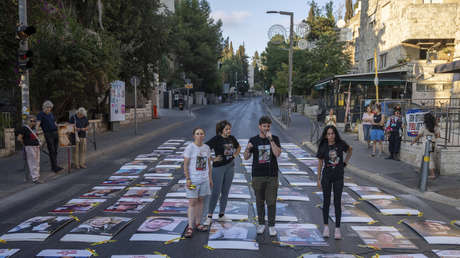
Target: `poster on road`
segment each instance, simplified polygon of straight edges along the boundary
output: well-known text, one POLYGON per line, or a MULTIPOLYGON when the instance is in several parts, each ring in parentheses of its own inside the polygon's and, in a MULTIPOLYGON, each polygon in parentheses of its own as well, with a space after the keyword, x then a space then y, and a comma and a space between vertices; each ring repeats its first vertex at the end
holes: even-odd
POLYGON ((233 249, 256 250, 260 249, 256 240, 256 228, 253 223, 243 222, 216 222, 212 224, 209 235, 208 246, 217 249, 233 249))
MULTIPOLYGON (((343 205, 342 212, 341 222, 344 223, 368 223, 374 220, 366 213, 353 205, 343 205)), ((333 222, 335 222, 335 209, 331 207, 330 212, 330 216, 333 222)))
POLYGON ((417 249, 417 247, 409 240, 404 237, 395 227, 391 226, 352 226, 351 228, 354 230, 365 244, 370 246, 382 249, 417 249))
POLYGON ((147 186, 141 187, 135 186, 137 187, 129 187, 128 190, 122 197, 127 198, 148 198, 153 199, 155 198, 158 191, 161 190, 161 187, 157 187, 147 186))
POLYGON ((37 254, 36 257, 41 258, 85 258, 90 257, 93 255, 90 251, 86 250, 70 249, 46 249, 37 254))
POLYGON ((371 257, 373 258, 429 258, 423 254, 392 254, 390 255, 377 255, 371 257))
POLYGON ((357 256, 350 254, 309 254, 305 255, 299 256, 299 258, 354 258, 357 256))
MULTIPOLYGON (((228 201, 227 204, 225 211, 225 217, 227 217, 231 220, 248 220, 249 210, 249 204, 248 202, 240 201, 228 201)), ((218 203, 214 211, 213 216, 214 219, 219 219, 218 215, 220 212, 220 207, 219 203, 218 203)))
POLYGON ((148 186, 161 187, 168 186, 172 181, 173 177, 146 177, 140 181, 136 186, 148 186))
POLYGON ((303 192, 301 188, 294 188, 290 187, 280 186, 278 190, 278 200, 283 201, 309 201, 309 196, 308 198, 307 193, 303 192))
POLYGON ((443 258, 456 258, 460 257, 460 250, 432 250, 438 257, 443 258))
POLYGON ((110 120, 111 122, 118 121, 125 121, 125 112, 126 114, 125 105, 125 83, 122 81, 115 81, 110 84, 111 85, 110 100, 110 120))
MULTIPOLYGON (((298 220, 294 210, 292 206, 291 206, 287 203, 277 202, 276 205, 276 215, 275 220, 278 222, 297 222, 298 220)), ((268 220, 268 215, 267 217, 268 212, 266 208, 265 211, 265 220, 268 220)), ((257 208, 255 203, 253 203, 253 207, 256 214, 257 214, 257 208)))
POLYGON ((362 186, 350 186, 352 187, 348 187, 363 199, 367 200, 376 199, 396 199, 396 197, 392 195, 387 194, 381 191, 378 187, 362 186))
POLYGON ((382 199, 375 199, 371 200, 365 200, 368 202, 373 206, 379 210, 383 215, 400 215, 415 216, 420 214, 420 211, 403 205, 400 201, 396 200, 382 199))
POLYGON ((105 199, 71 199, 66 203, 61 206, 57 207, 49 213, 57 213, 61 214, 66 213, 70 214, 75 213, 85 213, 93 209, 97 206, 101 204, 107 200, 105 199))
POLYGON ((300 171, 297 167, 298 166, 293 166, 295 167, 281 167, 279 168, 280 172, 284 175, 308 175, 308 172, 304 171, 300 171))
POLYGON ((232 185, 230 189, 229 196, 229 198, 238 199, 248 199, 251 197, 250 192, 248 186, 244 185, 232 185))
POLYGON ((246 184, 249 182, 246 179, 246 178, 245 174, 237 173, 235 173, 233 179, 233 183, 242 183, 246 184))
POLYGON ((181 184, 176 184, 172 186, 170 190, 166 195, 167 198, 177 198, 177 197, 181 198, 185 198, 186 196, 186 186, 181 184))
POLYGON ((110 198, 114 197, 119 194, 119 193, 125 189, 125 186, 95 186, 89 191, 81 195, 80 194, 80 198, 110 198))
POLYGON ((67 242, 97 242, 109 240, 117 234, 127 226, 133 219, 125 217, 105 217, 99 216, 90 219, 84 222, 63 237, 62 237, 60 241, 67 242))
POLYGON ((281 245, 287 245, 310 246, 326 246, 328 245, 322 236, 315 224, 300 224, 291 223, 287 224, 276 224, 275 227, 278 232, 279 241, 281 242, 281 245))
POLYGON ((0 256, 1 258, 5 258, 12 257, 12 256, 20 251, 20 249, 0 249, 0 256))
POLYGON ((0 239, 7 241, 43 241, 50 236, 66 225, 74 220, 71 216, 38 216, 29 219, 25 221, 11 229, 5 234, 0 237, 0 239))
POLYGON ((317 186, 317 182, 313 180, 306 176, 296 175, 283 175, 287 180, 291 186, 317 186))
POLYGON ((134 213, 138 213, 142 211, 145 207, 154 201, 154 199, 150 198, 131 198, 121 197, 117 202, 110 206, 105 209, 104 212, 117 213, 129 214, 134 213))
POLYGON ((188 208, 188 200, 186 199, 165 199, 161 206, 159 207, 157 211, 154 211, 154 213, 163 214, 173 214, 178 215, 183 214, 187 214, 188 208))
POLYGON ((430 244, 441 244, 460 245, 460 229, 454 226, 442 221, 431 220, 415 219, 411 219, 403 222, 411 228, 421 236, 430 244))
POLYGON ((147 217, 147 218, 143 223, 137 230, 135 234, 130 238, 130 241, 169 241, 175 239, 174 243, 179 241, 178 237, 182 235, 188 223, 188 219, 184 217, 155 216, 147 217))
MULTIPOLYGON (((356 201, 351 195, 346 192, 343 192, 341 202, 342 200, 342 205, 346 204, 350 204, 352 205, 356 203, 356 201)), ((320 199, 322 203, 323 201, 323 193, 321 192, 314 192, 320 199)), ((334 198, 332 195, 331 197, 331 204, 333 204, 333 200, 334 198)))
POLYGON ((112 176, 101 183, 104 185, 120 185, 125 186, 129 185, 139 177, 140 176, 112 176))

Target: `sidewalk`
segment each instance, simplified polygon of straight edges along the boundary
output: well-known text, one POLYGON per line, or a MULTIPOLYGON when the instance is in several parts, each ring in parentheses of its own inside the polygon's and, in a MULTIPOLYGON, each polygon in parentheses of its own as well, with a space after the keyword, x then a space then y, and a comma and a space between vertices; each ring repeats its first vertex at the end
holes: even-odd
MULTIPOLYGON (((339 129, 341 136, 353 149, 353 155, 349 165, 348 170, 360 177, 364 178, 379 184, 389 187, 433 201, 453 206, 460 207, 460 176, 449 176, 441 175, 435 180, 428 180, 427 190, 424 194, 418 190, 419 178, 420 174, 419 169, 407 163, 383 159, 389 155, 384 153, 381 157, 370 157, 371 150, 364 144, 360 143, 357 139, 357 134, 343 133, 343 129, 339 129)), ((309 118, 298 113, 292 113, 292 120, 289 128, 282 124, 279 116, 280 112, 279 107, 266 106, 273 119, 282 126, 286 130, 287 134, 297 139, 296 144, 305 146, 315 153, 317 149, 315 144, 310 142, 310 132, 312 124, 309 118)), ((389 150, 384 150, 387 154, 389 150)))
MULTIPOLYGON (((160 119, 156 119, 138 123, 137 135, 134 134, 134 124, 122 125, 118 131, 114 132, 110 131, 96 135, 97 150, 94 150, 93 144, 88 141, 87 152, 87 161, 91 164, 91 160, 97 157, 120 149, 128 143, 133 144, 140 142, 159 134, 175 128, 195 117, 193 113, 190 116, 188 111, 181 111, 174 109, 160 109, 159 112, 160 119)), ((31 182, 25 182, 25 170, 23 156, 23 152, 18 152, 11 156, 0 159, 0 174, 2 179, 0 183, 0 198, 4 197, 32 186, 31 182)), ((40 159, 40 168, 41 180, 46 182, 62 176, 67 175, 68 161, 68 148, 59 148, 58 157, 58 163, 65 169, 58 174, 51 171, 49 160, 48 156, 42 152, 40 159)), ((198 106, 191 109, 196 110, 203 108, 198 106)))

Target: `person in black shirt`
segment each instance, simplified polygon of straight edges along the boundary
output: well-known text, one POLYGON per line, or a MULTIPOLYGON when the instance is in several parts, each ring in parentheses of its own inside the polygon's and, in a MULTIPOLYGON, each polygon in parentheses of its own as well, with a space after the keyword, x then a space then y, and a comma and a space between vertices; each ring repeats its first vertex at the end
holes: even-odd
POLYGON ((26 154, 26 159, 32 181, 36 184, 41 183, 39 180, 40 174, 40 140, 37 134, 36 129, 36 116, 30 115, 28 119, 27 125, 23 126, 18 133, 17 139, 24 145, 24 149, 26 154))
POLYGON ((384 141, 384 125, 385 117, 381 112, 381 105, 378 103, 376 103, 374 114, 373 118, 374 120, 372 124, 371 133, 370 137, 373 142, 373 151, 371 155, 373 158, 376 154, 376 150, 377 142, 379 145, 380 155, 382 155, 383 151, 383 146, 382 142, 384 141))
POLYGON ((275 229, 276 207, 277 194, 279 182, 278 179, 278 168, 277 157, 279 157, 281 153, 281 148, 279 138, 270 132, 271 122, 271 118, 264 116, 259 119, 259 135, 252 137, 249 141, 246 149, 244 153, 245 160, 250 159, 251 155, 253 156, 252 173, 252 186, 254 190, 256 198, 256 203, 258 218, 257 234, 262 234, 265 229, 265 204, 267 202, 269 234, 271 236, 276 236, 277 233, 275 229))
POLYGON ((341 200, 344 183, 344 169, 351 157, 352 153, 352 149, 346 142, 342 140, 335 126, 326 126, 319 141, 319 145, 316 157, 318 158, 318 174, 317 185, 323 192, 323 203, 322 208, 324 225, 323 236, 325 237, 329 237, 329 228, 328 226, 329 210, 331 199, 331 191, 334 190, 335 224, 336 224, 335 233, 335 239, 341 239, 341 235, 340 226, 342 210, 341 209, 341 200), (344 161, 343 157, 343 152, 347 153, 344 161))
POLYGON ((216 135, 207 142, 206 143, 210 148, 214 150, 216 157, 213 162, 213 172, 212 176, 213 186, 211 197, 209 202, 208 217, 204 224, 206 225, 210 225, 212 220, 212 215, 216 207, 217 201, 220 195, 220 202, 219 221, 224 221, 229 219, 224 216, 228 198, 229 191, 233 180, 235 167, 234 164, 234 159, 240 154, 241 147, 235 137, 231 135, 231 125, 228 121, 224 120, 216 123, 216 135))
POLYGON ((399 106, 398 106, 394 108, 394 115, 389 118, 386 125, 386 130, 389 135, 388 139, 389 141, 389 148, 390 156, 385 159, 393 159, 399 161, 399 157, 398 157, 400 150, 402 134, 403 126, 403 119, 401 116, 401 110, 399 106))
POLYGON ((75 147, 73 153, 73 163, 76 168, 86 168, 86 150, 87 142, 86 138, 89 125, 89 122, 87 118, 87 114, 86 110, 81 106, 77 111, 75 115, 70 118, 69 123, 75 124, 75 129, 77 133, 74 137, 75 137, 75 147))

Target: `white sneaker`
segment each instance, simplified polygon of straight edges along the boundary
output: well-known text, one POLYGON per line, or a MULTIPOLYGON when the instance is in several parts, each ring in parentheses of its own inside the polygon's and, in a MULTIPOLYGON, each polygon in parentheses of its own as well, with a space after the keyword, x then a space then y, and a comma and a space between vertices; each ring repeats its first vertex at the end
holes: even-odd
POLYGON ((339 240, 340 239, 342 238, 341 233, 341 232, 340 228, 335 228, 335 239, 339 240))
POLYGON ((230 221, 232 220, 228 217, 224 215, 224 216, 218 218, 218 220, 219 222, 224 221, 230 221))
POLYGON ((212 218, 207 217, 204 223, 203 224, 203 225, 208 226, 210 226, 212 222, 212 218))
POLYGON ((265 229, 265 225, 258 225, 256 229, 258 235, 259 234, 263 234, 265 229))
POLYGON ((323 233, 323 237, 328 238, 330 233, 329 230, 328 226, 324 226, 323 233))
POLYGON ((277 235, 277 232, 274 226, 270 226, 272 227, 269 227, 269 235, 272 236, 272 237, 277 235))

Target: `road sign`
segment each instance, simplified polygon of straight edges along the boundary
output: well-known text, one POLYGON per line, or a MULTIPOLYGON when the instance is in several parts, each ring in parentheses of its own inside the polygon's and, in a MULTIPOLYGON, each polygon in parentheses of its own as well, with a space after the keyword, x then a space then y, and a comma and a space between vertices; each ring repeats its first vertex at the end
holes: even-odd
POLYGON ((274 94, 275 93, 275 89, 272 85, 270 89, 270 94, 274 94))
POLYGON ((187 84, 185 86, 186 89, 193 89, 193 84, 191 83, 187 84))
POLYGON ((378 77, 375 77, 374 80, 374 85, 377 86, 378 86, 379 82, 379 81, 378 77))
POLYGON ((139 77, 135 76, 132 76, 130 80, 131 85, 133 86, 137 86, 140 82, 140 81, 139 77))

